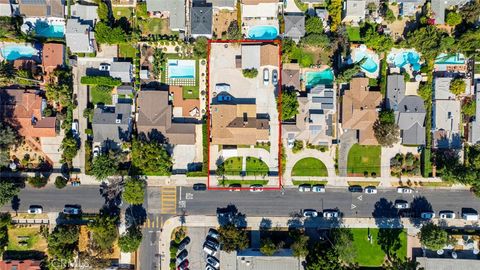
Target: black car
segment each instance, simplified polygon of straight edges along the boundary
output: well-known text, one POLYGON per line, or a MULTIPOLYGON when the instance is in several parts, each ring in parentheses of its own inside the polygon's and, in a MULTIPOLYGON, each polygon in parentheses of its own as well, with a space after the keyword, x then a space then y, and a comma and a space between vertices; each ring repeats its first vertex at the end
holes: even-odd
POLYGON ((186 248, 185 247, 190 243, 190 237, 186 236, 188 237, 186 237, 180 242, 178 246, 178 250, 182 250, 186 248))
POLYGON ((363 192, 363 188, 361 186, 355 185, 353 186, 349 186, 348 190, 351 192, 356 193, 361 193, 363 192))
POLYGON ((193 185, 193 190, 198 191, 205 191, 207 188, 206 184, 201 183, 197 183, 193 185))
POLYGON ((218 250, 220 247, 220 245, 217 240, 212 237, 208 236, 207 237, 206 241, 205 243, 214 248, 216 249, 214 250, 218 250))
POLYGON ((185 249, 183 250, 178 254, 176 260, 178 265, 179 264, 183 261, 183 260, 187 258, 188 254, 188 251, 185 249))

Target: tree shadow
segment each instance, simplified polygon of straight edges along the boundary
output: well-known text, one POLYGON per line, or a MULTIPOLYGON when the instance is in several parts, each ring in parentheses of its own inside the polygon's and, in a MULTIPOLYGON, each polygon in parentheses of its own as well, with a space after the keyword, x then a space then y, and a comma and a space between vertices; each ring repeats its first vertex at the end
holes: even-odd
POLYGON ((410 209, 411 207, 411 215, 409 219, 412 224, 417 228, 421 226, 424 222, 425 221, 420 218, 421 217, 421 213, 426 212, 432 212, 433 210, 432 206, 428 200, 423 196, 417 196, 419 197, 415 197, 411 204, 410 209))
POLYGON ((271 229, 272 227, 272 221, 270 219, 266 218, 262 218, 262 220, 261 220, 259 228, 260 228, 260 231, 267 231, 271 229))
POLYGON ((399 210, 395 206, 394 202, 388 200, 382 197, 375 205, 374 212, 373 210, 372 215, 375 218, 375 222, 379 230, 377 238, 377 243, 385 253, 389 259, 395 256, 397 250, 401 248, 401 243, 400 236, 403 231, 403 225, 399 216, 399 210))
POLYGON ((13 212, 14 210, 17 216, 18 212, 20 205, 20 201, 21 201, 19 197, 16 195, 12 198, 11 203, 11 205, 13 212))
POLYGON ((125 214, 126 227, 137 226, 142 225, 146 220, 147 216, 147 213, 145 209, 142 205, 131 205, 126 209, 125 214))
POLYGON ((218 223, 222 226, 228 225, 231 224, 239 228, 244 228, 247 226, 246 215, 238 211, 238 209, 234 204, 230 204, 223 208, 217 208, 217 215, 218 223))

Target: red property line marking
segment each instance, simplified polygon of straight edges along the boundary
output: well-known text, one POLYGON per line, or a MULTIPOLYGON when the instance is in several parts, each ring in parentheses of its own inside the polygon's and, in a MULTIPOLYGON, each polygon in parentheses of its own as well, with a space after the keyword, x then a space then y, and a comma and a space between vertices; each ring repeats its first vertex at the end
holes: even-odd
MULTIPOLYGON (((282 70, 282 66, 281 55, 282 49, 280 40, 208 40, 207 51, 207 77, 206 84, 207 90, 206 98, 207 104, 206 109, 207 117, 206 121, 207 129, 207 146, 208 150, 207 153, 208 157, 207 166, 207 190, 229 190, 229 187, 216 187, 218 186, 210 187, 210 133, 211 132, 210 127, 210 62, 211 44, 214 43, 273 43, 277 45, 279 49, 278 52, 279 57, 278 61, 279 65, 279 72, 278 89, 278 96, 277 109, 279 113, 278 120, 279 125, 278 136, 278 183, 278 187, 264 187, 263 190, 280 190, 282 187, 282 166, 281 162, 282 150, 282 141, 281 137, 282 133, 281 115, 282 111, 281 106, 282 70)), ((241 187, 240 190, 249 190, 249 187, 241 187)))

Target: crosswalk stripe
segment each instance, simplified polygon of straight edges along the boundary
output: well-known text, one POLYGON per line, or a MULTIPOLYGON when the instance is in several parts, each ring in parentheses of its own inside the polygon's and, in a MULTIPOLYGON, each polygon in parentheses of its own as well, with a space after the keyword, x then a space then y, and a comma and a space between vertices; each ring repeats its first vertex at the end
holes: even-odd
POLYGON ((161 213, 164 214, 176 214, 176 207, 177 201, 176 203, 177 197, 177 188, 175 187, 161 187, 161 199, 160 197, 161 205, 161 213))

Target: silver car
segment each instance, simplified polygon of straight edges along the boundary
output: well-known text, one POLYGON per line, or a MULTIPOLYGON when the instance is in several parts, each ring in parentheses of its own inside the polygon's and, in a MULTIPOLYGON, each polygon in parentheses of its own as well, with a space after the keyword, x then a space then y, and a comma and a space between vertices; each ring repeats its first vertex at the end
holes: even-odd
POLYGON ((369 194, 377 194, 377 188, 374 186, 369 186, 364 189, 364 193, 369 194))
POLYGON ((397 189, 397 193, 408 194, 412 193, 414 191, 411 188, 407 187, 398 187, 397 189))
POLYGON ((399 200, 395 202, 395 208, 400 209, 409 209, 410 207, 409 203, 405 201, 403 201, 399 200))
POLYGON ((311 190, 311 185, 307 184, 303 184, 301 185, 300 185, 298 189, 300 193, 301 192, 310 192, 311 190))
POLYGON ((312 188, 312 192, 317 193, 323 193, 327 190, 325 190, 325 186, 323 185, 314 185, 312 188))
POLYGON ((219 269, 220 265, 220 261, 215 257, 208 255, 206 259, 207 264, 212 266, 216 269, 219 269))
POLYGON ((318 216, 318 212, 316 210, 310 209, 306 209, 304 210, 303 211, 303 216, 307 218, 314 218, 318 216))
POLYGON ((323 217, 327 219, 329 219, 338 218, 339 216, 339 211, 335 210, 325 210, 323 213, 323 217))

